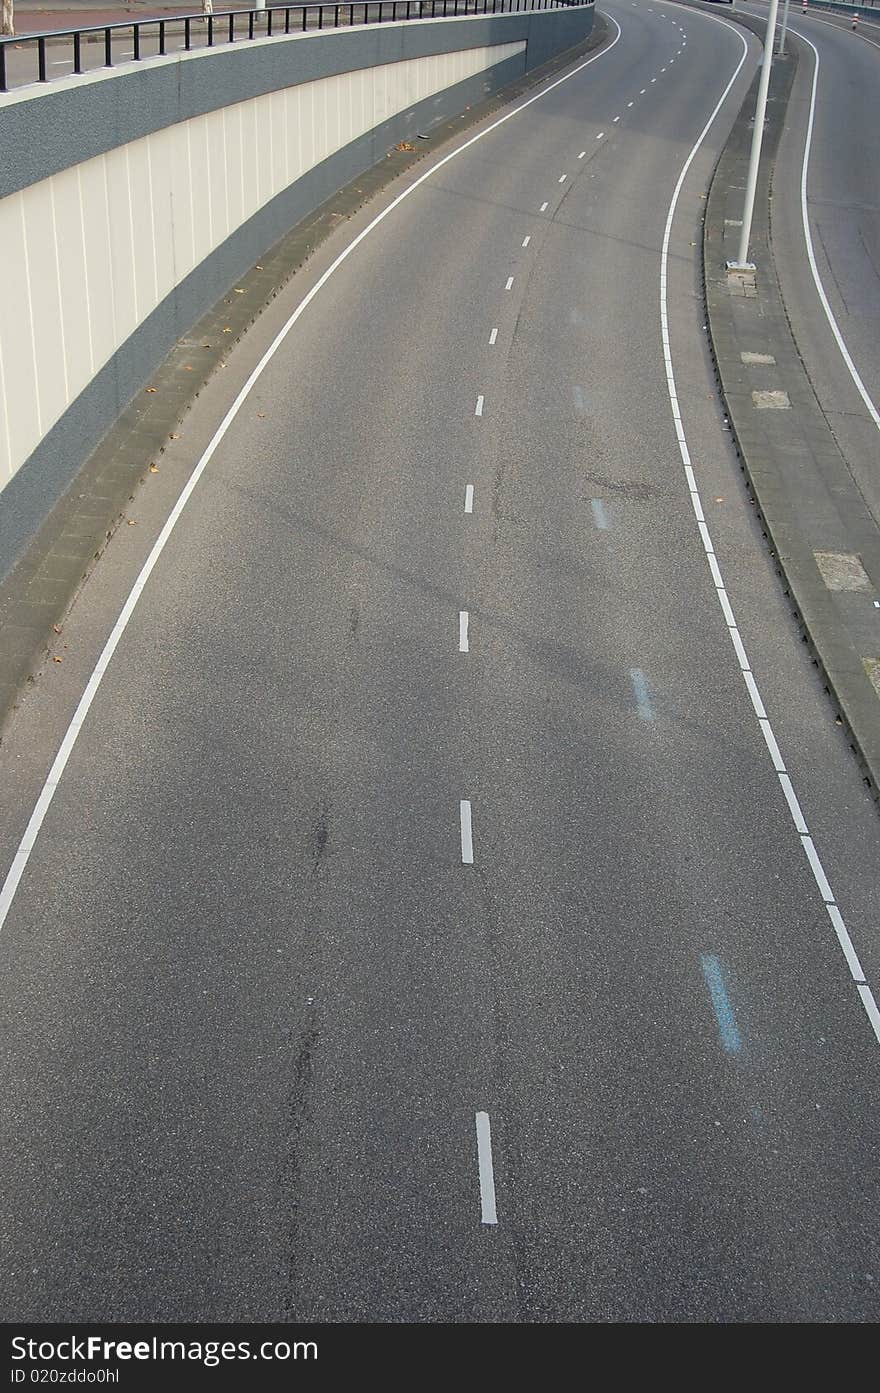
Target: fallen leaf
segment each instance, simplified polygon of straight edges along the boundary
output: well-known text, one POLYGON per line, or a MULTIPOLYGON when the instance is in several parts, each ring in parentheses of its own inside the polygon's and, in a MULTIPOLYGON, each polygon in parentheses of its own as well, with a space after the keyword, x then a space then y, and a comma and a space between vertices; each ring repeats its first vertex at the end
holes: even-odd
POLYGON ((259 419, 265 419, 266 415, 266 413, 258 412, 257 414, 259 419))
POLYGON ((170 435, 170 439, 175 440, 181 438, 180 434, 178 433, 173 433, 170 435))
POLYGON ((136 525, 136 520, 130 519, 127 520, 127 525, 132 526, 136 525))
POLYGON ((153 394, 157 392, 157 389, 154 387, 149 387, 145 390, 149 393, 153 394))
POLYGON ((184 365, 184 370, 189 371, 193 371, 193 369, 191 365, 184 365))
POLYGON ((244 294, 245 290, 244 289, 236 288, 234 293, 240 294, 244 294))
POLYGON ((256 265, 255 269, 259 271, 260 271, 265 268, 261 265, 256 265))
POLYGON ((724 501, 723 497, 716 497, 715 501, 717 502, 715 503, 721 503, 724 501))
POLYGON ((152 473, 156 473, 160 471, 157 465, 152 462, 149 467, 149 471, 152 473))
POLYGON ((58 655, 53 655, 53 662, 58 663, 63 663, 63 657, 58 655))
POLYGON ((225 335, 232 332, 231 328, 227 326, 222 329, 222 331, 225 335))
POLYGON ((53 625, 53 630, 56 634, 60 634, 62 631, 62 626, 55 624, 57 625, 53 625))

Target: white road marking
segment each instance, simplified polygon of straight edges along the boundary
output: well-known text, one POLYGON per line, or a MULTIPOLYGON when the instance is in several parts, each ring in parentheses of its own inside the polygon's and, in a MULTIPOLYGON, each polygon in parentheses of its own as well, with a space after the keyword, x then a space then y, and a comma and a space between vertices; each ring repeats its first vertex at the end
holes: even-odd
POLYGON ((473 512, 474 492, 474 485, 470 483, 466 485, 464 511, 469 514, 473 512))
MULTIPOLYGON (((861 967, 788 774, 738 630, 728 624, 728 629, 757 718, 793 822, 852 976, 861 977, 861 967)), ((669 205, 662 243, 660 266, 660 321, 667 387, 678 446, 691 496, 699 496, 680 409, 669 338, 668 291, 669 250, 674 219, 684 181, 694 160, 743 67, 749 50, 746 39, 731 23, 711 15, 713 20, 737 35, 742 45, 741 58, 681 169, 669 205)), ((880 1044, 880 1015, 870 986, 857 980, 857 991, 876 1038, 880 1044)), ((697 523, 707 557, 715 557, 715 550, 706 523, 698 518, 697 523)), ((805 210, 806 159, 802 187, 802 205, 805 210)), ((717 565, 711 568, 713 579, 723 578, 717 565)), ((716 593, 721 601, 722 588, 716 582, 716 593)))
POLYGON ((463 864, 473 864, 474 860, 473 850, 471 805, 469 800, 460 800, 460 820, 461 858, 463 864))
POLYGON ((484 398, 484 394, 479 394, 476 399, 475 416, 480 417, 483 415, 484 398))
POLYGON ((522 247, 524 248, 528 247, 531 239, 530 235, 526 235, 522 243, 522 247))
POLYGON ((586 155, 586 151, 585 150, 580 152, 578 156, 578 160, 582 160, 585 156, 586 155))
POLYGON ((613 117, 613 123, 617 123, 620 119, 620 115, 613 117))
POLYGON ((560 184, 564 182, 567 177, 567 174, 563 173, 559 178, 558 182, 560 183, 560 184))
POLYGON ((657 79, 658 78, 654 77, 649 81, 651 81, 651 85, 652 84, 656 83, 657 79))
POLYGON ((630 108, 635 104, 633 103, 635 102, 631 101, 627 103, 628 108, 630 108))
POLYGON ((510 276, 507 281, 505 285, 505 290, 509 291, 512 287, 514 281, 514 277, 510 276))
POLYGON ((490 346, 494 345, 497 339, 498 329, 497 327, 493 327, 490 334, 489 341, 490 346))
POLYGON ((639 95, 643 95, 646 93, 646 89, 640 89, 639 95))
POLYGON ((640 718, 647 722, 653 722, 654 714, 650 698, 650 691, 648 682, 641 669, 631 669, 630 674, 632 685, 638 708, 640 718))
POLYGON ((541 206, 539 211, 541 212, 545 212, 549 206, 547 202, 543 202, 541 206))
POLYGON ((481 1207, 481 1222, 486 1225, 497 1225, 496 1200, 492 1151, 490 1121, 487 1112, 476 1112, 476 1126, 481 1207))
POLYGON ((617 33, 611 43, 553 81, 436 161, 384 207, 342 250, 303 297, 256 364, 221 421, 177 499, 123 605, 65 733, 29 819, 0 891, 0 926, 2 930, 30 856, 80 732, 109 665, 147 583, 181 515, 212 458, 257 382, 302 315, 334 274, 362 242, 411 195, 443 167, 553 91, 611 53, 621 37, 621 26, 609 15, 617 33))
POLYGON ((808 259, 813 280, 828 323, 850 376, 876 428, 880 431, 880 412, 871 397, 856 367, 842 334, 830 304, 817 266, 810 227, 807 199, 807 185, 812 142, 820 62, 818 50, 811 40, 793 27, 792 31, 805 41, 813 51, 815 61, 801 179, 801 213, 808 259))
POLYGON ((590 501, 596 527, 600 530, 608 530, 609 523, 603 501, 599 499, 594 499, 590 501))
POLYGON ((469 651, 468 635, 469 615, 467 611, 461 611, 459 614, 459 651, 466 653, 469 651))
POLYGON ((596 139, 600 139, 604 137, 604 131, 597 133, 596 138, 596 139))

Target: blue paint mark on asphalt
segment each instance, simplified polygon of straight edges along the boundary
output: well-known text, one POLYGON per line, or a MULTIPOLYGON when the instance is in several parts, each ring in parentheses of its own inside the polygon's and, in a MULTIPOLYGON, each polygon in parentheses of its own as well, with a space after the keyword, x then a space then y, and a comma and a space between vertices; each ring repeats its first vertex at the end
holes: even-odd
POLYGON ((630 669, 630 676, 641 719, 650 722, 654 721, 654 713, 651 705, 649 684, 641 669, 630 669))
POLYGON ((603 501, 598 499, 594 499, 590 501, 596 527, 601 530, 607 530, 609 526, 608 518, 605 509, 603 501))
POLYGON ((732 1007, 724 984, 721 966, 717 958, 713 955, 703 954, 701 960, 703 973, 716 1015, 722 1047, 729 1053, 738 1053, 741 1048, 741 1041, 732 1007))

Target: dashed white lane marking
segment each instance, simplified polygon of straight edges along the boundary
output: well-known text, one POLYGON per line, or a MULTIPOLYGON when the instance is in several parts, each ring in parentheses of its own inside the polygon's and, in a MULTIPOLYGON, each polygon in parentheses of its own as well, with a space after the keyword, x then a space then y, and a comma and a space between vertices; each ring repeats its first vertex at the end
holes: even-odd
POLYGON ((469 651, 468 633, 469 619, 469 615, 467 611, 461 611, 459 614, 459 651, 465 653, 469 651))
POLYGON ((596 139, 600 139, 604 137, 604 131, 597 133, 596 138, 596 139))
POLYGON ((654 713, 650 698, 650 690, 648 682, 641 669, 634 668, 630 670, 630 677, 640 717, 643 721, 650 723, 654 722, 654 713))
POLYGON ((481 1207, 481 1222, 486 1225, 497 1225, 496 1199, 491 1139, 490 1121, 487 1112, 476 1112, 476 1126, 481 1207))
POLYGON ((578 156, 578 160, 582 160, 585 156, 586 155, 586 151, 585 150, 580 152, 578 156))
POLYGON ((662 67, 661 69, 661 73, 665 73, 667 69, 665 68, 667 67, 662 67))
POLYGON ((531 239, 530 235, 526 235, 523 240, 522 247, 524 248, 528 247, 531 239))
POLYGON ((460 820, 461 858, 463 864, 473 864, 474 860, 473 849, 471 804, 469 800, 460 800, 460 820))
POLYGON ((608 530, 609 526, 609 522, 603 501, 599 499, 594 499, 590 501, 596 527, 600 530, 608 530))
POLYGON ((451 161, 586 69, 610 55, 621 37, 621 26, 609 15, 617 33, 610 44, 548 84, 435 162, 385 206, 339 253, 294 309, 245 381, 183 487, 118 615, 65 733, 0 890, 0 931, 4 926, 30 856, 82 728, 108 668, 145 587, 179 519, 212 458, 257 382, 305 311, 342 264, 352 255, 356 248, 398 208, 400 204, 451 161))
POLYGON ((468 483, 465 490, 465 500, 464 509, 465 513, 469 514, 473 512, 474 492, 474 484, 468 483))
POLYGON ((505 285, 505 290, 508 291, 511 289, 514 281, 514 277, 510 276, 507 281, 505 285))
POLYGON ((658 78, 654 77, 650 80, 651 84, 652 84, 656 83, 657 79, 658 78))
POLYGON ((559 178, 558 182, 561 184, 562 183, 566 180, 567 176, 567 174, 563 173, 559 178))
POLYGON ((498 327, 493 327, 490 334, 489 339, 489 345, 491 346, 495 344, 497 339, 498 331, 498 327))
POLYGON ((669 205, 662 243, 660 267, 660 324, 667 387, 678 446, 698 527, 723 615, 755 713, 792 820, 863 1006, 876 1038, 880 1045, 880 1016, 873 993, 865 981, 861 966, 805 819, 764 706, 728 597, 710 533, 707 527, 681 415, 670 345, 668 307, 668 276, 669 252, 673 223, 681 191, 690 167, 742 69, 748 51, 746 39, 728 22, 712 16, 715 21, 737 34, 743 49, 742 56, 716 105, 681 169, 669 205))
POLYGON ((484 399, 484 394, 479 394, 476 399, 475 416, 480 417, 483 415, 484 399))
POLYGON ((628 108, 630 108, 634 105, 634 101, 629 101, 627 104, 628 108))
POLYGON ((613 123, 617 123, 620 119, 620 115, 613 117, 613 123))
POLYGON ((541 206, 539 211, 541 212, 545 212, 549 206, 547 202, 543 202, 541 206))
POLYGON ((643 95, 646 93, 646 89, 641 89, 639 93, 639 95, 643 95))

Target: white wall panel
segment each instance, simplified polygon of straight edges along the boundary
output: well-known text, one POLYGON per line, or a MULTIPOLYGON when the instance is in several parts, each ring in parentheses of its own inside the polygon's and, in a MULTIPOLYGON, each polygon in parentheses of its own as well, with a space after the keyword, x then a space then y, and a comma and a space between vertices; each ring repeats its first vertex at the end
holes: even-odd
POLYGON ((92 159, 0 200, 0 242, 4 256, 3 310, 0 322, 0 488, 22 464, 67 407, 162 300, 225 239, 292 182, 341 147, 422 100, 525 49, 519 42, 388 64, 310 82, 226 107, 168 128, 92 159))

